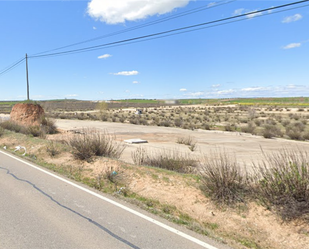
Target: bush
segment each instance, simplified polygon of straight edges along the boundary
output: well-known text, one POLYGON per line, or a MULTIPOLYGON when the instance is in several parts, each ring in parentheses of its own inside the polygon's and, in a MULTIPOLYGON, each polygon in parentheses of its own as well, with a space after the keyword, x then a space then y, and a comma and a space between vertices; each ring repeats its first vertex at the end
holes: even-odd
POLYGON ((40 126, 26 126, 20 125, 16 123, 11 121, 7 121, 0 123, 0 127, 2 127, 4 129, 10 130, 18 133, 22 133, 27 135, 31 135, 35 137, 40 137, 45 138, 46 134, 52 134, 56 133, 56 127, 53 120, 48 119, 43 119, 42 121, 42 125, 40 126))
POLYGON ((51 119, 45 118, 44 118, 42 122, 42 130, 47 134, 56 134, 57 132, 57 128, 55 124, 55 121, 51 119))
POLYGON ((56 142, 51 141, 47 146, 46 148, 46 152, 48 153, 50 157, 53 157, 59 154, 60 154, 60 152, 55 143, 56 142))
POLYGON ((177 138, 177 142, 178 144, 182 144, 190 146, 191 144, 195 143, 192 137, 190 136, 186 136, 188 137, 179 137, 177 138))
POLYGON ((81 134, 77 134, 69 139, 69 144, 73 149, 73 154, 76 159, 90 161, 93 156, 101 156, 115 158, 119 158, 126 147, 122 144, 118 143, 114 140, 115 137, 105 132, 101 134, 99 131, 95 130, 88 129, 84 129, 81 134))
POLYGON ((256 188, 259 198, 269 207, 274 206, 283 219, 305 218, 309 220, 309 155, 307 152, 297 149, 282 149, 281 151, 270 154, 264 154, 264 161, 255 166, 256 170, 256 188))
POLYGON ((31 135, 34 137, 40 137, 45 138, 46 134, 44 131, 44 130, 41 129, 40 126, 29 126, 27 127, 25 132, 22 133, 26 134, 31 135))
POLYGON ((287 131, 286 134, 290 139, 295 140, 302 140, 304 139, 302 133, 299 131, 295 129, 291 129, 287 131))
POLYGON ((150 152, 140 147, 136 151, 131 154, 133 161, 136 165, 144 165, 156 167, 178 172, 183 173, 187 173, 192 171, 196 167, 197 161, 191 158, 190 156, 181 154, 177 151, 169 151, 165 150, 154 152, 150 152))
POLYGON ((25 133, 25 129, 21 126, 14 122, 10 121, 4 121, 6 122, 2 122, 0 125, 2 128, 8 130, 16 132, 21 132, 23 129, 23 133, 25 133))
POLYGON ((262 132, 263 137, 266 138, 278 137, 282 137, 283 134, 282 133, 281 129, 277 126, 269 124, 264 126, 264 130, 262 132))
POLYGON ((249 190, 248 185, 248 177, 246 173, 242 174, 241 170, 236 161, 236 158, 232 158, 228 156, 226 152, 219 151, 211 153, 210 157, 204 158, 199 169, 199 173, 202 179, 202 188, 206 194, 212 198, 215 201, 222 204, 232 205, 238 202, 244 202, 245 193, 249 190))
POLYGON ((241 131, 245 133, 248 133, 255 134, 255 126, 251 121, 247 126, 241 127, 241 131))
POLYGON ((4 135, 4 130, 1 126, 0 129, 0 137, 4 135))
POLYGON ((177 127, 181 127, 183 123, 184 122, 180 119, 175 119, 174 121, 174 125, 177 127))

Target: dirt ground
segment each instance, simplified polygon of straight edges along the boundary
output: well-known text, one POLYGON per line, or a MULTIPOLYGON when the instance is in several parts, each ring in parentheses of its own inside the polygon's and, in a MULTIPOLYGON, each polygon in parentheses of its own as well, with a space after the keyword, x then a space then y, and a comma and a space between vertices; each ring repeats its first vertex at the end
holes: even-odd
MULTIPOLYGON (((309 249, 309 225, 301 221, 289 222, 282 222, 274 213, 255 203, 251 203, 238 209, 221 209, 208 199, 198 187, 180 174, 169 174, 144 167, 135 170, 134 167, 126 167, 123 173, 128 182, 126 186, 132 191, 138 194, 176 207, 181 211, 209 226, 210 233, 217 238, 223 237, 233 248, 280 249, 309 249)), ((117 135, 119 141, 137 138, 148 140, 148 144, 132 145, 127 145, 121 160, 131 163, 131 152, 140 146, 155 150, 160 149, 181 151, 199 157, 210 154, 216 148, 223 149, 236 157, 239 162, 243 162, 243 167, 250 169, 252 161, 256 162, 261 159, 262 155, 261 147, 266 152, 275 151, 284 147, 299 147, 305 150, 309 149, 309 143, 278 139, 266 139, 262 137, 242 133, 198 130, 193 131, 176 128, 172 128, 148 126, 141 126, 129 124, 112 123, 93 121, 67 120, 60 119, 56 121, 57 127, 65 132, 61 134, 51 135, 49 139, 58 139, 71 133, 70 131, 79 130, 83 128, 94 128, 117 135), (197 140, 198 149, 192 153, 187 146, 176 143, 178 137, 185 137, 190 136, 197 140)), ((121 170, 122 162, 104 158, 91 163, 85 163, 83 167, 91 169, 90 173, 95 176, 101 173, 104 167, 112 167, 116 171, 121 170)), ((57 164, 65 164, 80 167, 80 162, 74 160, 69 153, 63 153, 60 157, 50 158, 46 155, 46 161, 57 164)), ((36 154, 35 150, 44 151, 37 145, 27 145, 25 141, 15 141, 10 138, 1 138, 1 144, 13 147, 20 144, 31 147, 31 153, 36 154)))
POLYGON ((259 162, 263 157, 262 149, 268 153, 284 148, 294 148, 297 146, 305 150, 309 149, 309 143, 305 142, 295 141, 278 138, 266 139, 260 136, 257 136, 246 133, 219 131, 197 130, 188 130, 177 128, 153 126, 143 126, 131 124, 114 123, 95 121, 67 120, 61 119, 57 119, 56 124, 59 129, 66 131, 80 130, 84 128, 93 128, 113 134, 115 134, 118 141, 123 141, 129 139, 134 139, 138 138, 149 141, 144 144, 128 144, 120 160, 132 163, 131 153, 141 146, 155 151, 161 149, 174 151, 175 150, 183 153, 187 153, 198 158, 205 156, 210 156, 216 149, 224 150, 232 156, 236 158, 238 163, 250 171, 253 162, 259 162), (191 136, 197 143, 197 148, 193 153, 189 150, 188 146, 176 143, 178 138, 191 136))

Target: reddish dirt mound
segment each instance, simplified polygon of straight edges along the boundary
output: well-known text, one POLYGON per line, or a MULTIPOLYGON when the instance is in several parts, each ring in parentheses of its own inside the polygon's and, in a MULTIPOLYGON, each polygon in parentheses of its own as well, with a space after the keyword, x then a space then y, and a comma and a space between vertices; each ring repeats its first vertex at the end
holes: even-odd
POLYGON ((12 122, 13 121, 17 123, 22 125, 31 126, 40 125, 43 117, 44 117, 44 110, 40 105, 34 104, 24 103, 20 103, 13 106, 10 116, 12 122))

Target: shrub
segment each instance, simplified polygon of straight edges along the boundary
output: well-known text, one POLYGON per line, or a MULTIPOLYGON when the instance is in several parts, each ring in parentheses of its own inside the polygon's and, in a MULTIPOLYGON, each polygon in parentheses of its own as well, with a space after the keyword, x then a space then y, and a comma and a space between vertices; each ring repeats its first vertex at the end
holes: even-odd
POLYGON ((60 150, 57 147, 55 143, 55 142, 52 141, 47 145, 46 150, 47 154, 48 153, 50 157, 53 157, 59 154, 60 154, 60 150))
POLYGON ((309 132, 307 131, 308 132, 304 132, 303 135, 303 139, 305 140, 309 140, 309 132))
POLYGON ((237 128, 235 124, 229 124, 224 126, 225 131, 235 131, 237 128))
POLYGON ((282 133, 281 129, 277 126, 269 124, 267 125, 265 125, 263 130, 262 133, 263 137, 266 138, 278 137, 282 137, 283 134, 282 133))
POLYGON ((255 132, 255 126, 251 121, 247 126, 241 127, 241 131, 245 133, 249 133, 254 134, 255 132))
POLYGON ((291 130, 287 130, 286 134, 290 139, 295 140, 302 140, 304 139, 301 132, 295 129, 289 129, 291 130))
POLYGON ((158 125, 159 126, 170 127, 171 126, 171 122, 168 120, 162 120, 164 121, 160 121, 158 125))
POLYGON ((208 158, 204 157, 199 168, 199 173, 202 179, 202 188, 205 193, 218 203, 231 205, 239 202, 243 202, 245 193, 248 189, 248 177, 246 173, 242 174, 235 157, 233 158, 229 157, 226 152, 222 151, 217 151, 210 154, 208 158))
POLYGON ((2 128, 8 130, 16 132, 21 132, 21 130, 26 130, 24 129, 23 128, 23 127, 14 122, 10 121, 4 121, 6 122, 2 122, 0 125, 2 128))
POLYGON ((26 129, 26 131, 22 133, 24 133, 30 135, 32 135, 34 137, 40 137, 45 138, 46 134, 40 127, 41 126, 28 126, 26 129))
POLYGON ((99 131, 95 130, 88 129, 84 129, 81 133, 76 135, 69 139, 69 144, 73 149, 73 154, 76 159, 90 161, 93 156, 101 156, 115 158, 119 158, 126 147, 122 144, 118 143, 114 140, 115 137, 105 132, 101 134, 99 131))
POLYGON ((14 122, 10 121, 6 121, 1 123, 0 126, 4 129, 10 130, 18 133, 22 133, 27 135, 31 135, 35 137, 40 137, 45 138, 46 134, 54 134, 56 131, 56 126, 54 125, 54 121, 53 121, 49 119, 43 119, 42 122, 42 126, 26 126, 20 125, 14 122))
POLYGON ((262 120, 258 119, 254 119, 254 122, 256 126, 260 126, 262 124, 262 120))
POLYGON ((192 144, 193 142, 194 144, 193 138, 190 136, 186 136, 188 137, 178 137, 177 139, 177 143, 182 144, 188 145, 188 146, 192 144))
POLYGON ((133 161, 136 165, 144 165, 156 167, 178 172, 183 173, 187 173, 192 171, 196 167, 197 161, 191 158, 190 156, 181 154, 177 151, 173 151, 163 150, 155 152, 150 152, 140 147, 136 151, 131 154, 133 161))
POLYGON ((177 127, 181 127, 183 122, 181 119, 175 119, 174 121, 174 125, 177 127))
POLYGON ((51 119, 47 118, 44 118, 42 121, 42 130, 47 134, 56 134, 57 132, 57 128, 55 124, 55 121, 51 119))
POLYGON ((255 180, 257 193, 260 199, 269 207, 274 206, 283 219, 305 218, 309 220, 309 156, 308 152, 303 151, 299 149, 283 149, 279 151, 269 154, 264 154, 264 160, 259 164, 255 166, 256 172, 256 176, 255 180))
POLYGON ((0 137, 4 135, 4 130, 1 126, 0 129, 0 137))

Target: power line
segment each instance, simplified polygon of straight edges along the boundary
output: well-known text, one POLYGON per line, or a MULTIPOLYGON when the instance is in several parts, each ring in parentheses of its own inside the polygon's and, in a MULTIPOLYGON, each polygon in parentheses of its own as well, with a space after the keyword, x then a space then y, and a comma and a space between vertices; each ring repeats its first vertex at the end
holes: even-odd
POLYGON ((146 24, 137 25, 133 27, 114 32, 105 35, 79 42, 64 46, 53 49, 38 53, 34 54, 33 56, 39 55, 50 52, 70 47, 86 43, 105 38, 113 36, 131 31, 150 26, 160 23, 164 22, 181 17, 192 14, 209 9, 217 7, 237 1, 238 0, 223 0, 211 5, 209 4, 205 5, 186 11, 166 17, 153 21, 145 23, 146 24))
MULTIPOLYGON (((147 39, 142 40, 138 40, 120 44, 117 44, 104 46, 104 48, 109 48, 121 46, 138 43, 141 42, 153 40, 162 38, 177 35, 192 32, 204 29, 220 26, 228 24, 245 20, 247 20, 247 18, 244 18, 240 19, 232 20, 228 22, 214 24, 210 26, 197 28, 189 30, 181 31, 182 32, 168 34, 156 37, 152 37, 147 39)), ((266 13, 266 15, 270 15, 278 13, 283 12, 290 10, 296 9, 304 7, 309 6, 309 4, 306 5, 300 6, 299 6, 283 10, 278 10, 280 11, 266 13)), ((81 53, 86 52, 98 50, 103 48, 95 48, 84 51, 80 51, 72 53, 71 54, 81 53)), ((263 17, 263 15, 259 15, 254 18, 263 17)), ((52 55, 55 56, 61 56, 61 54, 59 55, 52 55)))
POLYGON ((0 72, 0 76, 1 76, 6 73, 7 73, 12 70, 20 64, 26 59, 24 58, 20 59, 20 60, 16 62, 12 65, 4 69, 0 72))
MULTIPOLYGON (((34 55, 27 58, 38 58, 54 56, 70 54, 91 51, 100 49, 104 47, 108 47, 121 45, 126 44, 130 44, 137 41, 145 39, 146 40, 155 39, 187 32, 191 32, 197 30, 212 27, 226 24, 238 21, 245 20, 245 18, 241 19, 240 18, 258 14, 265 12, 269 14, 274 14, 272 12, 270 13, 268 12, 271 11, 292 6, 307 2, 309 2, 309 0, 304 0, 277 6, 272 7, 260 10, 254 11, 239 15, 225 18, 219 19, 212 21, 198 24, 184 27, 170 30, 151 34, 137 37, 99 45, 93 46, 77 49, 54 53, 39 55, 34 55), (202 27, 211 24, 215 24, 207 27, 202 27), (221 22, 225 22, 226 23, 217 24, 221 22), (178 32, 179 33, 170 34, 174 32, 178 32), (230 22, 226 22, 226 21, 234 20, 230 22)), ((304 7, 309 5, 305 5, 303 6, 299 6, 298 8, 304 7)), ((286 11, 294 8, 288 9, 283 11, 286 11)), ((281 12, 278 11, 274 13, 281 12)))

